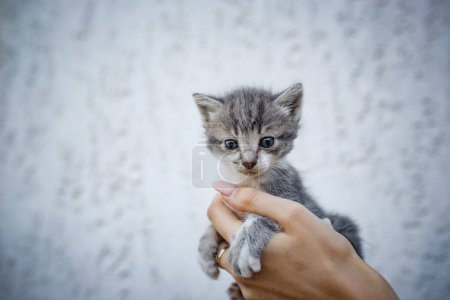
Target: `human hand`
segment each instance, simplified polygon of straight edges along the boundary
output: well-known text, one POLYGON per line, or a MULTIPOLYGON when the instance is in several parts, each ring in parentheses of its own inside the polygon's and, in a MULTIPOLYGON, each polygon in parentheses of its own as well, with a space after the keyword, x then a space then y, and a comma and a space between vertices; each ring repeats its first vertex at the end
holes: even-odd
POLYGON ((229 243, 233 234, 239 230, 243 223, 231 210, 265 216, 277 222, 282 227, 282 232, 274 235, 262 254, 262 270, 251 278, 244 278, 234 274, 228 262, 229 249, 225 251, 219 262, 220 266, 230 273, 235 279, 239 285, 243 294, 246 299, 398 299, 395 293, 387 282, 374 270, 362 260, 358 256, 347 239, 335 231, 301 205, 295 202, 270 195, 251 188, 216 188, 220 193, 214 199, 208 210, 208 216, 218 233, 229 243))

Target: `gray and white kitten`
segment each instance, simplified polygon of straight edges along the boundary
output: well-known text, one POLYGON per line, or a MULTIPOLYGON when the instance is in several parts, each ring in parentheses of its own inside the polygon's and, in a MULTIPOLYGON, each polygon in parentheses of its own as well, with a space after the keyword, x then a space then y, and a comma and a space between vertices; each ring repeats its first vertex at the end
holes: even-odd
MULTIPOLYGON (((298 132, 303 93, 303 87, 299 82, 276 94, 266 90, 246 87, 234 90, 222 97, 216 97, 200 94, 192 95, 200 111, 208 142, 208 148, 215 156, 220 157, 221 168, 242 186, 251 186, 273 195, 299 202, 320 218, 325 220, 338 232, 348 239, 358 254, 362 258, 362 249, 357 226, 347 217, 327 213, 312 199, 303 186, 298 172, 285 160, 285 156, 291 151, 298 132)), ((251 214, 240 217, 245 220, 243 226, 234 236, 230 246, 229 262, 235 273, 243 277, 250 277, 261 269, 260 259, 263 250, 273 235, 280 231, 279 225, 266 217, 251 214)), ((210 225, 200 240, 199 251, 199 261, 202 268, 210 277, 217 278, 219 271, 215 257, 219 246, 224 241, 210 225)))

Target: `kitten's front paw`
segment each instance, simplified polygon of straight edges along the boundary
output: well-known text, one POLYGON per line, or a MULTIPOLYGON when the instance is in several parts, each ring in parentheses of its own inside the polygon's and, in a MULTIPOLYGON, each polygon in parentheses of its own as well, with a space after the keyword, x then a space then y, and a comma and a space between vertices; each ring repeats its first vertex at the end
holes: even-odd
POLYGON ((210 277, 217 280, 219 273, 219 268, 216 259, 216 255, 219 247, 220 239, 217 233, 212 226, 209 226, 206 231, 203 235, 200 240, 199 249, 198 247, 199 254, 198 261, 203 271, 210 277))
POLYGON ((252 274, 260 271, 261 269, 260 255, 264 246, 264 243, 259 242, 257 237, 251 237, 245 225, 240 228, 240 229, 235 235, 231 243, 230 252, 228 257, 228 261, 232 267, 235 274, 248 278, 252 276, 252 274))

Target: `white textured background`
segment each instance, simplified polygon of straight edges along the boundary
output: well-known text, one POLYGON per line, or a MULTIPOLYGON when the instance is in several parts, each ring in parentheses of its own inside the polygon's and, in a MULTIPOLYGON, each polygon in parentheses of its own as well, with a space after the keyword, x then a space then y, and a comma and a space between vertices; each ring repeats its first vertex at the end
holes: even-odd
POLYGON ((213 194, 213 190, 193 188, 191 181, 191 151, 202 139, 199 117, 190 95, 194 92, 220 93, 236 85, 253 84, 280 89, 296 81, 303 82, 306 90, 302 132, 290 159, 302 172, 308 188, 324 207, 351 215, 361 225, 368 262, 386 277, 403 299, 444 299, 450 292, 450 1, 101 1, 0 1, 0 299, 225 299, 225 289, 231 280, 227 275, 214 282, 202 274, 196 262, 197 240, 207 223, 206 208, 213 194))

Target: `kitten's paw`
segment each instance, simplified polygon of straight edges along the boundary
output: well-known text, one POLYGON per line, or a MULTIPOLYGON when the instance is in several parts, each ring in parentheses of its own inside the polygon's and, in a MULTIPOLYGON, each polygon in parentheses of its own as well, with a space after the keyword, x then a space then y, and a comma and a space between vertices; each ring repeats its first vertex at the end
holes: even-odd
POLYGON ((218 235, 212 226, 209 226, 206 231, 203 235, 200 240, 199 247, 198 249, 199 253, 198 261, 203 271, 210 277, 214 279, 217 279, 220 273, 218 263, 217 265, 216 256, 219 245, 219 240, 220 240, 218 235))
POLYGON ((219 275, 220 272, 214 256, 205 256, 201 255, 198 257, 198 261, 202 269, 209 277, 213 279, 217 279, 219 275))
POLYGON ((236 282, 233 282, 228 289, 227 293, 231 300, 245 300, 241 291, 240 288, 236 282))
POLYGON ((228 258, 228 261, 232 267, 235 274, 248 278, 252 276, 252 274, 260 271, 261 269, 260 254, 265 243, 259 243, 257 236, 250 237, 247 229, 245 224, 235 235, 231 244, 230 251, 228 258))

